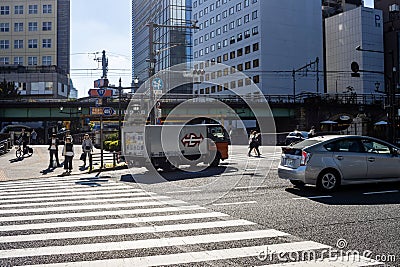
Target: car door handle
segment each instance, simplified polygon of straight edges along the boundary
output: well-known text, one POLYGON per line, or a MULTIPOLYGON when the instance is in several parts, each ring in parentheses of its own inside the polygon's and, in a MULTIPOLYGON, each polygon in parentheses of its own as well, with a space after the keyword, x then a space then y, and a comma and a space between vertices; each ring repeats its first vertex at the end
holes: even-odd
POLYGON ((335 157, 339 160, 343 160, 345 158, 342 156, 337 156, 335 157))
POLYGON ((369 160, 367 161, 371 162, 375 162, 375 158, 371 157, 367 159, 369 160))

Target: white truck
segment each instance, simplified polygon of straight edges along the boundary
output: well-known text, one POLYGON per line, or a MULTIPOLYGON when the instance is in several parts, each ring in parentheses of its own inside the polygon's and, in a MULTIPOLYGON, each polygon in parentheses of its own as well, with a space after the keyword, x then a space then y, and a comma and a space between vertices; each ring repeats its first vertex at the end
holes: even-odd
POLYGON ((129 162, 130 166, 147 167, 152 164, 156 170, 160 168, 166 171, 174 170, 180 165, 196 165, 199 163, 204 163, 213 166, 218 166, 220 161, 228 158, 228 146, 230 142, 229 136, 223 127, 218 124, 201 124, 197 125, 160 125, 136 126, 124 127, 122 130, 122 154, 127 162, 129 162))

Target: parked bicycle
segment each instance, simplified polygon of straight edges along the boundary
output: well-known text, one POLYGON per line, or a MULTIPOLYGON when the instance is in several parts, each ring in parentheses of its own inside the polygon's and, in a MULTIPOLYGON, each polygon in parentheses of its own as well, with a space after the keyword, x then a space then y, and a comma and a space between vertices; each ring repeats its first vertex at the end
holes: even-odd
POLYGON ((23 158, 26 154, 29 157, 33 155, 33 148, 32 148, 27 145, 24 147, 22 143, 17 141, 17 145, 15 146, 16 152, 16 156, 18 159, 23 158))

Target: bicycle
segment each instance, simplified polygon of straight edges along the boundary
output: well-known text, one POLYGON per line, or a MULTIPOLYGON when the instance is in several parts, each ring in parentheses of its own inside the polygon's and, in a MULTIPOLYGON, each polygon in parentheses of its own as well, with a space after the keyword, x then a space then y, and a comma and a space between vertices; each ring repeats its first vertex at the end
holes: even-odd
POLYGON ((18 159, 23 158, 26 154, 29 157, 33 155, 33 148, 32 148, 27 145, 26 145, 24 149, 23 146, 20 142, 17 142, 17 145, 15 146, 16 152, 16 156, 18 159))

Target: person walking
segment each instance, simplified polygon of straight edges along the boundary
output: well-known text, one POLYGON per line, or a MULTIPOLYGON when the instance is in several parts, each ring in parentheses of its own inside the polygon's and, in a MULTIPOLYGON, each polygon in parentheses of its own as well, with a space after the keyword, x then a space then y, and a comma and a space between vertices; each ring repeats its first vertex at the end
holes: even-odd
POLYGON ((92 159, 93 145, 92 141, 89 136, 89 134, 85 134, 84 137, 82 144, 82 150, 84 154, 83 160, 84 162, 83 168, 84 167, 85 169, 86 165, 86 161, 88 158, 89 162, 89 166, 92 159))
POLYGON ((255 138, 254 150, 255 150, 257 154, 256 156, 259 157, 261 156, 261 154, 259 150, 259 148, 261 145, 261 133, 257 132, 255 132, 255 135, 254 140, 255 138))
POLYGON ((33 129, 30 135, 31 139, 31 143, 32 145, 36 145, 37 144, 36 139, 37 141, 37 134, 35 130, 36 129, 33 129))
POLYGON ((248 144, 249 142, 249 147, 248 156, 251 157, 251 153, 252 151, 255 147, 256 143, 256 138, 255 140, 256 134, 255 136, 256 132, 255 131, 251 131, 250 134, 248 144))
POLYGON ((58 151, 58 147, 60 143, 58 138, 57 138, 56 134, 52 134, 52 136, 49 141, 49 145, 48 149, 50 154, 50 161, 48 169, 54 168, 57 167, 61 167, 60 163, 59 162, 58 151), (55 159, 55 164, 53 164, 53 163, 55 159))
POLYGON ((23 146, 23 151, 25 155, 26 148, 28 144, 29 139, 27 133, 26 133, 24 128, 22 128, 21 132, 18 138, 18 140, 19 144, 23 146))
POLYGON ((67 136, 65 142, 63 150, 64 161, 64 165, 65 173, 64 171, 63 175, 70 175, 73 167, 72 166, 72 162, 74 155, 74 151, 73 144, 71 139, 72 139, 71 137, 67 136))

